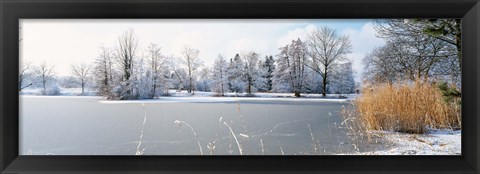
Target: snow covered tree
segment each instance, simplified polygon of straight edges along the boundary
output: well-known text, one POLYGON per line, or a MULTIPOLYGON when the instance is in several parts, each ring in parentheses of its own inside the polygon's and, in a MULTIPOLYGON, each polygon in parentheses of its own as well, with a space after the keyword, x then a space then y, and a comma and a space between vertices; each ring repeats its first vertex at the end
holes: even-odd
POLYGON ((266 79, 266 85, 264 91, 270 91, 274 88, 272 88, 273 84, 272 77, 273 79, 273 73, 275 70, 275 62, 273 56, 270 55, 265 57, 265 61, 261 64, 262 66, 263 78, 266 79))
POLYGON ((161 71, 167 69, 166 64, 167 66, 167 58, 161 54, 161 49, 157 44, 153 43, 152 43, 148 46, 147 51, 147 63, 149 67, 148 68, 147 74, 150 78, 151 82, 151 97, 149 98, 155 98, 158 94, 158 88, 163 86, 163 90, 165 90, 165 87, 168 86, 167 82, 164 75, 165 71, 161 71))
POLYGON ((263 78, 258 65, 259 61, 258 59, 259 55, 257 53, 253 52, 248 52, 244 57, 245 61, 244 59, 245 65, 243 71, 243 77, 245 84, 246 92, 249 94, 253 94, 251 93, 256 92, 257 88, 258 88, 265 85, 266 80, 263 78))
POLYGON ((259 60, 257 64, 256 70, 258 77, 259 80, 256 80, 255 83, 255 87, 257 92, 268 92, 268 84, 269 78, 267 77, 268 75, 268 70, 264 65, 265 62, 259 60))
POLYGON ((186 87, 188 87, 188 76, 185 70, 186 69, 181 68, 177 68, 173 67, 173 71, 171 76, 172 82, 172 87, 176 88, 178 92, 179 91, 180 91, 186 87))
POLYGON ((134 82, 131 78, 134 72, 133 71, 134 61, 136 56, 138 44, 138 40, 135 35, 134 31, 131 29, 127 31, 122 35, 118 39, 118 44, 116 50, 115 58, 116 62, 119 67, 122 77, 120 84, 117 84, 114 90, 115 95, 119 99, 132 99, 136 97, 136 95, 132 93, 135 91, 133 90, 134 82))
POLYGON ((211 87, 213 92, 222 96, 224 96, 225 92, 228 91, 228 87, 227 68, 228 68, 226 59, 221 55, 218 55, 217 60, 216 58, 213 67, 213 75, 212 85, 211 87))
POLYGON ((347 63, 339 64, 335 71, 333 72, 332 76, 332 80, 329 86, 330 93, 341 94, 345 94, 354 93, 355 88, 355 84, 352 67, 352 63, 348 62, 347 63))
POLYGON ((229 83, 229 87, 230 91, 235 92, 242 92, 244 91, 245 83, 242 78, 243 76, 244 61, 242 59, 239 54, 236 54, 234 58, 230 60, 230 61, 227 72, 227 76, 229 83))
POLYGON ((196 85, 198 90, 200 91, 204 91, 208 92, 211 91, 212 76, 212 72, 210 68, 211 67, 206 66, 202 68, 201 68, 198 73, 198 81, 196 85))
POLYGON ((275 71, 271 74, 273 75, 272 80, 272 90, 276 92, 291 92, 292 90, 290 62, 289 51, 289 46, 287 45, 278 49, 281 51, 276 56, 277 58, 275 71))
POLYGON ((153 74, 149 72, 150 68, 145 62, 146 62, 148 58, 144 58, 147 56, 141 56, 140 58, 135 60, 135 62, 134 62, 136 66, 134 66, 132 75, 130 78, 131 85, 133 90, 132 93, 135 99, 139 99, 152 98, 153 79, 152 75, 153 74))
POLYGON ((100 53, 96 60, 95 60, 93 68, 95 82, 98 93, 103 96, 107 96, 107 98, 111 99, 112 95, 111 90, 113 83, 114 72, 113 67, 113 56, 111 51, 112 50, 102 46, 101 48, 100 46, 100 53))
POLYGON ((321 28, 317 28, 308 33, 308 43, 311 59, 311 63, 307 65, 316 72, 322 76, 322 95, 326 97, 327 90, 327 86, 330 79, 329 74, 333 69, 334 65, 342 61, 347 60, 346 55, 351 52, 352 46, 348 35, 338 36, 335 30, 327 27, 323 27, 321 28))
POLYGON ((289 53, 290 53, 289 57, 292 59, 290 69, 291 67, 292 89, 296 97, 300 97, 300 93, 305 91, 304 90, 305 85, 306 67, 308 54, 308 50, 307 49, 306 44, 299 39, 295 40, 297 41, 292 41, 292 42, 289 47, 290 51, 289 53))
POLYGON ((300 93, 304 92, 305 88, 305 82, 307 73, 306 64, 307 64, 308 52, 306 44, 299 39, 295 40, 292 40, 292 43, 283 47, 279 48, 281 52, 277 55, 278 59, 278 67, 274 73, 274 81, 275 90, 286 92, 294 92, 295 97, 300 97, 300 93))
POLYGON ((81 86, 82 90, 81 94, 84 94, 85 83, 86 84, 89 77, 89 74, 91 66, 84 62, 83 63, 77 64, 72 64, 71 66, 73 75, 74 75, 79 82, 81 86))
POLYGON ((47 83, 52 80, 53 80, 54 75, 53 68, 54 68, 53 66, 49 66, 44 60, 39 66, 35 68, 34 73, 37 79, 40 81, 43 88, 42 94, 45 95, 48 93, 47 88, 47 83))
POLYGON ((186 69, 188 77, 188 92, 193 94, 194 95, 195 86, 194 84, 196 79, 195 78, 196 72, 198 67, 201 63, 201 62, 198 56, 199 54, 199 50, 186 46, 184 49, 180 58, 181 63, 186 67, 186 69))

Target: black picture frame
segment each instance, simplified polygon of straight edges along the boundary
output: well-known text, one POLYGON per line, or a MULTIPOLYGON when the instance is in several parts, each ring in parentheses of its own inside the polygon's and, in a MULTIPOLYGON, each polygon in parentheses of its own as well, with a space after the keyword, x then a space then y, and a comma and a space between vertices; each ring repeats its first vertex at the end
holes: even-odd
POLYGON ((0 0, 0 54, 0 173, 149 173, 302 173, 473 173, 480 173, 479 155, 480 151, 479 127, 480 71, 480 43, 480 4, 478 0, 303 0, 296 1, 290 0, 283 1, 277 0, 177 0, 96 0, 0 0), (42 18, 61 19, 122 18, 134 19, 141 18, 210 18, 222 19, 255 18, 269 19, 280 18, 284 19, 303 18, 462 18, 463 49, 462 72, 462 156, 287 156, 283 157, 275 156, 22 156, 18 156, 19 110, 18 85, 19 33, 19 19, 44 19, 42 18))

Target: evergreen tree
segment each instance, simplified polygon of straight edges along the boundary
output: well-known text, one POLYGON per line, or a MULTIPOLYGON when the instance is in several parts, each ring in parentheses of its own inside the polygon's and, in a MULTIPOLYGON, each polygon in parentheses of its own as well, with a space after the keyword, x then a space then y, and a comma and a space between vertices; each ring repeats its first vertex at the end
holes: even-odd
POLYGON ((253 52, 249 52, 248 54, 244 56, 245 60, 245 65, 243 71, 243 79, 246 86, 245 85, 245 89, 248 94, 251 94, 255 92, 260 88, 262 88, 266 85, 266 81, 262 76, 261 70, 258 65, 259 63, 258 59, 259 55, 257 53, 253 52))
POLYGON ((228 68, 227 75, 229 83, 229 87, 230 91, 235 92, 243 92, 244 90, 245 84, 242 78, 243 77, 243 73, 244 63, 239 54, 237 53, 234 58, 230 60, 230 63, 228 68))
POLYGON ((271 91, 272 90, 273 82, 272 80, 274 71, 275 71, 275 62, 272 55, 264 57, 266 58, 262 65, 263 71, 263 78, 267 79, 266 80, 266 86, 265 90, 267 91, 271 91))

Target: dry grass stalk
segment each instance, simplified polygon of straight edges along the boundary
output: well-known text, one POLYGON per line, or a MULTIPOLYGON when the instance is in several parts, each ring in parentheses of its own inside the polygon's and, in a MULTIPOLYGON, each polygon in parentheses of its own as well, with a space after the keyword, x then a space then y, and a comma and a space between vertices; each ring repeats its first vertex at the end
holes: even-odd
POLYGON ((315 156, 317 153, 318 155, 318 150, 317 146, 313 133, 309 124, 310 123, 306 123, 310 132, 311 139, 314 147, 313 148, 315 156))
POLYGON ((184 121, 176 120, 173 122, 179 127, 181 127, 183 124, 190 128, 190 129, 194 135, 197 141, 198 146, 200 151, 200 154, 203 155, 203 152, 201 144, 198 136, 196 132, 191 125, 184 121))
POLYGON ((369 130, 390 130, 411 133, 424 133, 427 127, 440 129, 449 128, 461 128, 461 118, 460 107, 453 103, 447 103, 443 100, 441 92, 436 85, 418 80, 410 83, 406 82, 391 85, 389 84, 378 85, 370 88, 364 88, 361 96, 357 98, 354 102, 356 113, 360 122, 365 124, 365 128, 369 130))
POLYGON ((243 155, 243 150, 235 134, 230 126, 225 122, 223 122, 225 126, 226 126, 228 127, 231 134, 235 140, 239 151, 240 155, 243 155))

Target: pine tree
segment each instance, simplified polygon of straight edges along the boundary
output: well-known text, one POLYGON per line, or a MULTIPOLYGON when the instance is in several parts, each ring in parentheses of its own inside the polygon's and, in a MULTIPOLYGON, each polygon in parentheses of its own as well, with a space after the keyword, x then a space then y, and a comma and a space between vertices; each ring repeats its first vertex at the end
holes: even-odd
POLYGON ((234 58, 230 60, 230 63, 228 68, 227 75, 229 83, 229 87, 230 91, 237 92, 243 92, 244 90, 245 84, 243 80, 242 81, 243 73, 244 63, 239 54, 236 54, 234 58))
POLYGON ((270 55, 265 57, 265 60, 262 65, 263 71, 263 78, 267 79, 266 80, 266 86, 265 90, 267 91, 271 91, 272 90, 273 82, 272 80, 274 71, 275 71, 275 62, 273 58, 274 57, 270 55))

